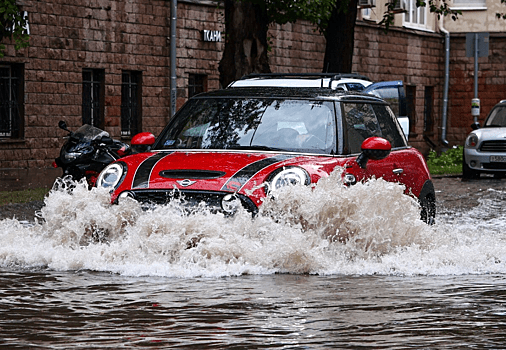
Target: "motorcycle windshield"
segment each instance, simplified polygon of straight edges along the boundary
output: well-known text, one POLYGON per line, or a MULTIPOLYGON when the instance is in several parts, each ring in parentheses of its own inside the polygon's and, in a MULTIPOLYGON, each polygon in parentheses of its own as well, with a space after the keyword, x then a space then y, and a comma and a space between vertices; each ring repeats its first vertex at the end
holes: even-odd
POLYGON ((74 132, 74 137, 79 139, 82 142, 88 142, 105 137, 109 137, 109 133, 105 131, 90 125, 86 124, 85 124, 74 132))

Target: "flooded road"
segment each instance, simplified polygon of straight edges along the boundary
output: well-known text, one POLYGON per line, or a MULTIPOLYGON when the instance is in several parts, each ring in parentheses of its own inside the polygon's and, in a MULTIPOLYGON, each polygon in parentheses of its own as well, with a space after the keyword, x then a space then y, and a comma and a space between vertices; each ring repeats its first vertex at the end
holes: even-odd
POLYGON ((344 189, 330 179, 312 191, 305 188, 292 189, 270 204, 255 219, 241 214, 232 219, 202 210, 187 217, 177 204, 145 212, 133 203, 110 207, 105 193, 77 188, 72 195, 60 190, 50 194, 36 224, 28 226, 9 219, 0 221, 0 302, 0 348, 52 349, 183 348, 194 349, 225 348, 355 349, 360 347, 380 349, 503 348, 506 340, 503 329, 506 325, 506 218, 504 180, 489 178, 464 182, 457 178, 434 179, 439 205, 437 224, 429 227, 419 221, 417 204, 402 193, 400 186, 378 180, 344 189), (346 244, 339 240, 347 236, 346 244))

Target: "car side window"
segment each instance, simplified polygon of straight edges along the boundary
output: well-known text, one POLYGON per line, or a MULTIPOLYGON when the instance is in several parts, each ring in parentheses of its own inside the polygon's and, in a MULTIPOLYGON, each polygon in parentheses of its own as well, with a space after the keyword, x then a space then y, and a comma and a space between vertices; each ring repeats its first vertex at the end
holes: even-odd
POLYGON ((399 94, 399 90, 398 87, 385 87, 381 88, 378 88, 374 90, 371 91, 371 94, 375 95, 381 98, 389 104, 393 111, 396 116, 400 116, 399 103, 400 98, 399 94))
POLYGON ((393 148, 405 146, 405 142, 399 130, 398 126, 393 119, 395 117, 385 105, 364 103, 343 103, 343 113, 345 121, 347 133, 348 154, 361 153, 361 146, 363 141, 369 137, 378 136, 387 139, 391 144, 393 148))
POLYGON ((405 138, 402 130, 392 110, 388 107, 384 105, 377 104, 373 104, 372 107, 378 120, 382 133, 382 137, 388 140, 391 144, 392 148, 406 147, 407 146, 405 138))
POLYGON ((371 104, 365 103, 343 103, 342 105, 344 118, 346 123, 348 146, 349 153, 361 153, 361 144, 366 138, 374 136, 381 136, 381 132, 378 121, 372 108, 371 104))

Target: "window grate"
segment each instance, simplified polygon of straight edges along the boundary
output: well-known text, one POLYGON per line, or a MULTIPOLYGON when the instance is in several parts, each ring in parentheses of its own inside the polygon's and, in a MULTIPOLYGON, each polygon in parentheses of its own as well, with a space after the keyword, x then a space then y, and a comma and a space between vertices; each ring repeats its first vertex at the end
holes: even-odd
POLYGON ((0 137, 5 138, 21 138, 22 114, 22 100, 23 96, 22 89, 22 74, 23 70, 21 66, 17 65, 11 65, 7 66, 0 66, 0 137))
POLYGON ((129 71, 124 71, 122 74, 122 92, 121 99, 122 97, 121 108, 121 135, 127 137, 137 134, 141 131, 141 72, 129 71))
POLYGON ((82 120, 83 124, 88 124, 99 128, 103 128, 104 121, 103 120, 103 111, 104 89, 104 71, 96 69, 91 70, 85 69, 82 76, 83 81, 82 104, 82 120))
POLYGON ((198 74, 189 74, 188 96, 188 98, 190 98, 200 93, 208 91, 207 90, 207 77, 206 75, 198 74))

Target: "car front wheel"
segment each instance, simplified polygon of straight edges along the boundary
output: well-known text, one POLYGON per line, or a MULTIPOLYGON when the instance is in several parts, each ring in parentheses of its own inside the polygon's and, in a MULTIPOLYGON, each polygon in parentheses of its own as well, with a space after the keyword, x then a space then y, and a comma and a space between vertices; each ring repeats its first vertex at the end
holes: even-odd
POLYGON ((432 225, 435 223, 436 209, 436 201, 434 197, 430 195, 428 195, 420 199, 421 213, 421 220, 430 225, 432 225))
POLYGON ((463 178, 466 179, 476 179, 480 177, 480 173, 479 172, 474 170, 469 167, 465 159, 465 156, 463 156, 462 168, 463 178))

